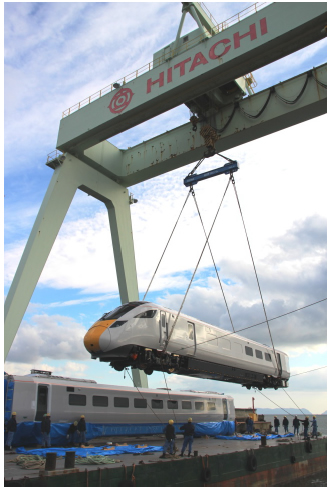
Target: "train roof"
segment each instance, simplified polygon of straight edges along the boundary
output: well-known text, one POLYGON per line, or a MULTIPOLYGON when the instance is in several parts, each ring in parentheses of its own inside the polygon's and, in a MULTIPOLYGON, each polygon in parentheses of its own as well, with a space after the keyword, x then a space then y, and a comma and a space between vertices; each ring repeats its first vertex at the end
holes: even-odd
POLYGON ((5 378, 10 378, 15 381, 22 382, 41 383, 57 385, 86 387, 89 388, 108 389, 117 390, 125 392, 134 392, 153 393, 157 394, 162 393, 166 393, 166 391, 173 396, 186 395, 199 397, 204 396, 210 397, 231 398, 231 396, 216 392, 210 391, 180 390, 173 390, 165 388, 137 388, 130 386, 123 386, 100 384, 93 380, 56 376, 57 375, 31 373, 26 375, 11 375, 5 372, 5 378))

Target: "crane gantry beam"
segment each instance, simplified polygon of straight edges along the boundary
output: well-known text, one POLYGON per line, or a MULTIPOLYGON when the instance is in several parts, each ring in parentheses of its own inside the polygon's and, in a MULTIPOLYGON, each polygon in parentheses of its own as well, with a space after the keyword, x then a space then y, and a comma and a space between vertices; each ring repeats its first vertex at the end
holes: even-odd
POLYGON ((283 2, 271 4, 261 10, 176 56, 122 86, 117 88, 66 117, 62 118, 58 134, 57 149, 73 153, 84 150, 115 135, 214 89, 320 40, 326 36, 327 2, 283 2))
MULTIPOLYGON (((215 144, 216 151, 221 153, 229 149, 327 113, 327 90, 323 87, 327 79, 327 65, 325 64, 310 71, 289 79, 246 98, 235 104, 228 104, 214 116, 214 121, 217 127, 221 129, 236 109, 231 122, 215 144), (290 101, 294 100, 303 88, 307 81, 306 87, 302 95, 295 104, 289 104, 278 98, 283 96, 290 101), (248 117, 244 113, 254 115, 258 113, 269 96, 271 90, 271 95, 267 106, 259 118, 248 117)), ((199 160, 203 157, 205 150, 205 142, 200 133, 198 124, 197 131, 193 131, 191 122, 166 132, 126 150, 120 150, 109 142, 105 141, 87 150, 79 156, 81 160, 122 185, 128 187, 199 160)))

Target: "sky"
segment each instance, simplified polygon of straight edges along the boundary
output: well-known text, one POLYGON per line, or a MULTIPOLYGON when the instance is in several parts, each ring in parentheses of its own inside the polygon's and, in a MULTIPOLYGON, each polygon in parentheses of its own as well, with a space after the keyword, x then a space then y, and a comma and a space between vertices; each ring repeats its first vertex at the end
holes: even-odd
MULTIPOLYGON (((181 16, 180 2, 36 3, 5 2, 4 8, 4 293, 6 297, 53 172, 46 164, 47 155, 55 149, 60 119, 63 111, 116 80, 151 61, 154 53, 175 39, 181 16)), ((254 396, 256 408, 294 407, 320 414, 327 409, 326 383, 327 365, 326 322, 326 238, 328 119, 325 115, 226 151, 226 156, 239 162, 240 168, 234 177, 269 320, 293 311, 298 311, 269 322, 274 345, 289 355, 292 378, 288 390, 249 391, 239 385, 172 375, 166 376, 167 387, 173 388, 224 392, 233 396, 237 407, 250 407, 254 396)), ((32 368, 52 371, 56 375, 92 379, 104 384, 131 385, 130 375, 112 370, 108 365, 91 359, 83 344, 85 332, 101 315, 120 304, 107 213, 103 204, 78 190, 52 249, 5 363, 5 371, 12 374, 28 374, 32 368)), ((138 202, 131 206, 132 222, 140 298, 142 300, 187 195, 183 181, 193 164, 128 188, 138 202)), ((234 192, 230 186, 211 236, 210 242, 236 331, 265 320, 251 259, 234 192)), ((193 200, 189 200, 146 299, 178 311, 203 246, 202 230, 193 200)), ((182 312, 230 331, 230 322, 209 252, 205 251, 182 312)), ((326 39, 253 72, 257 84, 255 93, 326 62, 326 39)), ((188 122, 190 115, 187 106, 180 106, 109 140, 115 146, 125 149, 188 122)), ((211 225, 228 179, 220 176, 195 185, 196 197, 207 231, 211 225)), ((222 22, 252 4, 242 2, 205 2, 217 22, 222 22)), ((241 332, 245 337, 271 345, 266 323, 241 332)), ((200 172, 221 166, 225 163, 219 156, 203 162, 200 172)), ((151 388, 165 387, 163 374, 156 373, 147 379, 151 388)), ((197 28, 194 21, 186 16, 183 35, 197 28)))

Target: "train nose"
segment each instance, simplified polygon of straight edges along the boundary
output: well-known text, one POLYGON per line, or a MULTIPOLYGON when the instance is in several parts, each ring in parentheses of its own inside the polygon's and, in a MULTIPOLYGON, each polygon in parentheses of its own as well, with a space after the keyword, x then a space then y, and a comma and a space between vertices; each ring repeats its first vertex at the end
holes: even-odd
POLYGON ((107 324, 106 326, 98 324, 95 324, 89 329, 84 338, 84 344, 87 351, 91 353, 96 353, 102 351, 102 352, 106 351, 110 344, 110 332, 107 324))

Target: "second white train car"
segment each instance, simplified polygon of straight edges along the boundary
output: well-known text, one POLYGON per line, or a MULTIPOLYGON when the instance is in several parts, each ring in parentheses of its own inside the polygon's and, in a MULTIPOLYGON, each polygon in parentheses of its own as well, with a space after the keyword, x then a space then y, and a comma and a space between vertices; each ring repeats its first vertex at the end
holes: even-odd
POLYGON ((114 435, 116 427, 125 424, 131 424, 133 433, 150 433, 149 429, 151 424, 163 426, 171 418, 177 423, 185 423, 188 417, 192 417, 195 423, 203 423, 229 421, 233 422, 235 418, 234 399, 230 396, 213 392, 186 391, 144 388, 137 388, 126 386, 118 386, 99 384, 92 380, 88 380, 53 376, 51 372, 33 370, 32 374, 23 376, 13 375, 5 375, 5 420, 9 420, 13 411, 17 413, 17 423, 41 422, 44 414, 50 412, 52 424, 67 424, 80 419, 81 413, 85 415, 86 421, 90 424, 110 425, 114 427, 114 435))

